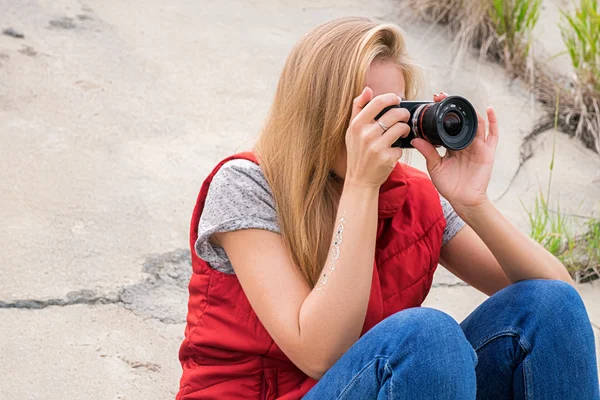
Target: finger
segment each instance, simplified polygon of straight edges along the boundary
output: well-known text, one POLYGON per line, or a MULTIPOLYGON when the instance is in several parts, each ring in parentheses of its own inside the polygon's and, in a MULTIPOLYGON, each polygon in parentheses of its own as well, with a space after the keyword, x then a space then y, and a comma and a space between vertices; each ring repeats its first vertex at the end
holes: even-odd
POLYGON ((434 94, 434 101, 437 102, 441 101, 449 96, 448 95, 448 94, 444 92, 440 92, 439 94, 434 94))
POLYGON ((486 110, 489 124, 489 130, 488 135, 485 142, 494 147, 497 145, 499 136, 499 131, 497 118, 494 110, 491 104, 486 110))
POLYGON ((368 123, 372 122, 379 113, 386 107, 400 104, 400 98, 396 94, 392 93, 387 93, 374 97, 359 113, 356 118, 360 121, 364 123, 368 123))
POLYGON ((360 112, 371 100, 373 96, 373 93, 370 87, 366 86, 363 90, 360 95, 356 97, 353 101, 351 120, 352 121, 360 112))
POLYGON ((407 137, 410 131, 410 128, 408 124, 401 122, 396 123, 390 128, 378 139, 381 143, 382 147, 391 147, 393 143, 401 137, 407 137))
POLYGON ((411 142, 412 146, 416 149, 425 157, 428 171, 430 172, 430 174, 438 168, 441 162, 442 158, 437 151, 433 145, 426 141, 422 139, 413 139, 411 142))
POLYGON ((478 125, 476 135, 474 140, 476 141, 480 141, 484 143, 485 143, 485 139, 486 123, 485 119, 477 112, 477 117, 478 125))
POLYGON ((388 111, 382 116, 377 120, 389 128, 398 122, 407 122, 410 117, 410 113, 407 109, 401 108, 393 108, 388 111))

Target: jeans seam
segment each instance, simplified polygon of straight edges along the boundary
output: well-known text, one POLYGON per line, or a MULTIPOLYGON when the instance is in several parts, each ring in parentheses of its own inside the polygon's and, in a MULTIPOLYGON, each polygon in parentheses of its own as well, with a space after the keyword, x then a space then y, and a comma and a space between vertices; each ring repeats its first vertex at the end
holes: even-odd
POLYGON ((473 347, 477 351, 492 340, 498 337, 507 335, 511 336, 515 336, 518 338, 518 342, 525 352, 529 353, 531 346, 529 342, 525 339, 521 331, 514 329, 508 329, 496 332, 487 336, 480 340, 479 344, 473 347))
POLYGON ((532 387, 528 381, 528 377, 530 380, 532 376, 531 367, 531 366, 528 359, 526 357, 523 361, 523 373, 524 391, 524 395, 525 399, 533 399, 532 387))
POLYGON ((348 390, 353 384, 367 368, 371 366, 374 362, 380 359, 387 359, 387 357, 383 356, 375 356, 372 360, 357 372, 350 381, 344 388, 337 398, 336 399, 338 400, 342 398, 347 392, 348 390))
MULTIPOLYGON (((387 396, 388 400, 391 399, 392 399, 392 385, 393 381, 394 380, 390 379, 390 384, 388 385, 387 396)), ((384 369, 387 372, 391 375, 393 375, 393 372, 391 368, 389 368, 389 359, 388 359, 385 364, 384 369)))

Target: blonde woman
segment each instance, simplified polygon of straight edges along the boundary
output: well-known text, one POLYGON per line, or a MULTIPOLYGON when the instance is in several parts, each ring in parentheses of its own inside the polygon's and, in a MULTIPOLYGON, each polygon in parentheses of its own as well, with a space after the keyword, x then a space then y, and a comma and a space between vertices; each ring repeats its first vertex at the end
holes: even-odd
MULTIPOLYGON (((204 182, 192 217, 190 241, 193 267, 186 332, 179 356, 184 370, 177 399, 598 399, 598 379, 593 332, 583 304, 570 277, 558 260, 512 225, 495 207, 486 194, 499 135, 497 119, 491 106, 486 110, 488 123, 479 115, 477 138, 467 149, 440 156, 432 145, 418 138, 411 144, 425 156, 430 177, 398 161, 403 151, 390 145, 408 134, 408 111, 396 107, 375 122, 374 118, 383 108, 417 96, 421 80, 406 51, 403 36, 395 25, 376 23, 365 18, 344 18, 326 22, 307 33, 292 50, 282 72, 269 115, 253 151, 233 155, 219 163, 204 182), (428 292, 438 262, 462 279, 490 297, 460 324, 442 311, 420 306, 428 292)), ((441 93, 433 98, 438 102, 447 95, 441 93)))

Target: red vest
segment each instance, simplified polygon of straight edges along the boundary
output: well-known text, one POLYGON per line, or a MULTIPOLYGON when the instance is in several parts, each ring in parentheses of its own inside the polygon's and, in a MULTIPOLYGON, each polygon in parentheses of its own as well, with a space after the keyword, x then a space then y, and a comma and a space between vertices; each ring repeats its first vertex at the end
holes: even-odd
MULTIPOLYGON (((183 370, 177 400, 279 399, 284 400, 300 399, 317 382, 308 377, 287 358, 262 325, 249 303, 235 274, 225 274, 213 269, 195 254, 198 225, 210 183, 214 175, 225 162, 238 158, 258 162, 250 151, 226 158, 217 165, 202 185, 191 220, 190 241, 193 273, 189 285, 189 301, 185 338, 180 348, 179 355, 183 370)), ((380 189, 377 236, 371 293, 361 335, 388 316, 406 308, 420 306, 429 291, 440 253, 443 232, 446 224, 437 192, 428 177, 423 173, 404 164, 398 164, 380 189)))

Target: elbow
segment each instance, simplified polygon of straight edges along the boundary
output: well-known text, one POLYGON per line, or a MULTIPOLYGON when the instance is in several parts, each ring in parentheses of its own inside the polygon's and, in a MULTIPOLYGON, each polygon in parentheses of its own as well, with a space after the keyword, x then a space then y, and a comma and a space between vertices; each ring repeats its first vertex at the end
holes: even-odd
POLYGON ((331 367, 331 365, 314 365, 316 366, 311 366, 308 371, 304 371, 307 375, 313 379, 318 380, 316 381, 320 380, 331 367))
POLYGON ((564 281, 574 287, 575 287, 575 283, 567 269, 561 262, 557 272, 552 279, 564 281))
POLYGON ((308 370, 304 370, 303 372, 308 376, 313 379, 317 381, 320 380, 325 373, 325 371, 321 370, 312 369, 308 370))
POLYGON ((313 379, 320 380, 333 364, 332 364, 322 357, 317 358, 313 358, 309 360, 306 360, 302 363, 304 364, 300 369, 307 375, 313 379))
POLYGON ((565 275, 559 278, 556 279, 561 280, 569 284, 574 287, 575 287, 575 283, 573 279, 571 278, 570 274, 566 273, 565 275))
POLYGON ((300 369, 308 376, 316 380, 320 380, 325 374, 335 363, 338 358, 333 354, 326 352, 321 349, 311 349, 309 350, 305 348, 301 353, 300 359, 298 359, 296 365, 300 369))

